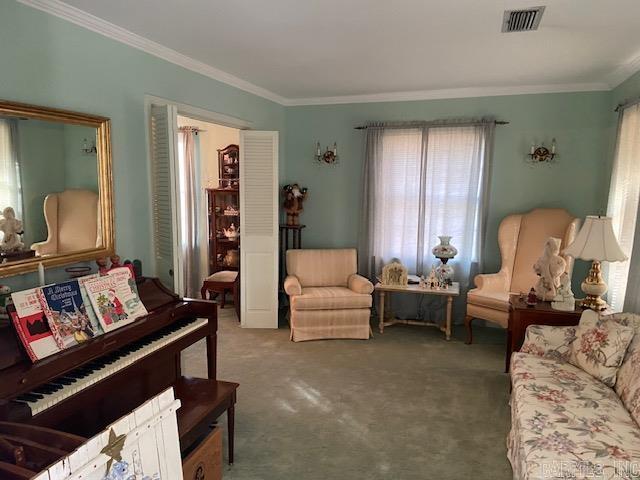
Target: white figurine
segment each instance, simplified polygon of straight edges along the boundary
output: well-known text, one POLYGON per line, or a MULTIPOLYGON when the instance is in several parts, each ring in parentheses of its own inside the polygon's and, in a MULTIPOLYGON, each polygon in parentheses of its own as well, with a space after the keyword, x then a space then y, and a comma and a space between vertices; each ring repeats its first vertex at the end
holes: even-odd
POLYGON ((426 281, 426 280, 424 276, 425 275, 421 275, 419 279, 419 283, 418 287, 423 289, 427 288, 426 281))
POLYGON ((571 280, 568 274, 565 271, 560 278, 560 285, 554 298, 551 305, 554 310, 567 311, 573 311, 575 308, 575 298, 571 288, 571 280))
POLYGON ((432 289, 438 289, 440 286, 440 282, 437 275, 435 267, 432 267, 432 268, 426 281, 427 288, 432 289))
POLYGON ((7 207, 3 210, 2 214, 4 218, 0 219, 0 230, 4 235, 2 240, 0 243, 0 251, 5 252, 10 252, 22 250, 25 247, 19 235, 23 234, 23 226, 21 221, 15 218, 15 210, 11 207, 7 207))
POLYGON ((560 250, 561 240, 550 236, 545 243, 543 255, 537 260, 533 267, 535 272, 539 278, 534 288, 538 299, 545 301, 552 301, 556 295, 557 290, 560 285, 560 276, 565 272, 566 262, 564 258, 559 255, 560 250))

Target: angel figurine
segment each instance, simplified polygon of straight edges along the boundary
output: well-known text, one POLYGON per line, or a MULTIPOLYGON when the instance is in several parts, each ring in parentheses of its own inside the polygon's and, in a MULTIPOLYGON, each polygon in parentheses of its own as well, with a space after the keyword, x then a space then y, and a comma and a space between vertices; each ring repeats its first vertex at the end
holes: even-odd
POLYGON ((23 225, 21 221, 15 217, 15 210, 11 207, 7 207, 1 212, 4 218, 0 219, 0 230, 4 235, 2 240, 0 243, 0 251, 5 252, 11 252, 23 250, 24 246, 20 236, 23 232, 23 225))

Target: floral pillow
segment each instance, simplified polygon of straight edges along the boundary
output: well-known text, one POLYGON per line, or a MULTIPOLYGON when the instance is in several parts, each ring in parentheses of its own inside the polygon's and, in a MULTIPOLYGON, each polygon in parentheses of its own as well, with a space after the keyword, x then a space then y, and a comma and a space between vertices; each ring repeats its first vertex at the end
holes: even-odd
POLYGON ((576 337, 576 327, 568 326, 529 325, 526 330, 524 343, 520 350, 522 352, 562 361, 568 361, 571 354, 571 346, 576 337))
POLYGON ((612 388, 615 383, 618 369, 622 363, 629 345, 634 335, 634 329, 612 320, 600 319, 595 311, 591 313, 585 312, 576 331, 576 339, 572 344, 572 353, 568 361, 612 388))

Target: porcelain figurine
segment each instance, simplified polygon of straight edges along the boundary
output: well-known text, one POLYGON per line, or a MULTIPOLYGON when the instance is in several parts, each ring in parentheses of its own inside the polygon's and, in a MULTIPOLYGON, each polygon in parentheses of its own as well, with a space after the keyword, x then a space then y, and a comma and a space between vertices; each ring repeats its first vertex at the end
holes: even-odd
POLYGON ((560 278, 560 286, 558 287, 556 295, 552 301, 551 305, 554 310, 565 311, 573 311, 575 308, 575 298, 571 288, 571 280, 568 274, 565 271, 560 278))
POLYGON ((23 225, 21 221, 15 217, 15 210, 11 207, 7 207, 1 212, 4 218, 0 219, 0 230, 4 235, 2 240, 0 243, 0 251, 5 252, 11 252, 23 250, 24 246, 20 236, 23 232, 23 225))
POLYGON ((426 281, 427 287, 431 289, 436 289, 440 288, 440 280, 436 271, 435 267, 432 267, 432 268, 426 281))
POLYGON ((227 228, 223 228, 223 232, 226 237, 230 240, 234 240, 238 238, 240 233, 238 228, 237 230, 236 226, 233 222, 227 230, 227 228))
POLYGON ((545 243, 543 254, 536 262, 533 267, 535 272, 539 277, 535 287, 535 291, 538 298, 543 301, 553 301, 556 295, 557 290, 560 286, 560 276, 565 272, 566 266, 566 262, 564 258, 559 255, 560 251, 561 240, 550 236, 545 243))
POLYGON ((538 299, 534 288, 532 287, 529 292, 527 296, 526 303, 529 307, 533 307, 534 306, 538 303, 538 299))

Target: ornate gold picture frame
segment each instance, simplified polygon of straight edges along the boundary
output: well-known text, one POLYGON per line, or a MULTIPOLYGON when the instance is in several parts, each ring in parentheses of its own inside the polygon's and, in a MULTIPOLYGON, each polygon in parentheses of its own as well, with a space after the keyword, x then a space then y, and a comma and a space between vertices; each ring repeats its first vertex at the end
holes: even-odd
POLYGON ((66 253, 62 253, 7 262, 0 264, 0 277, 5 277, 37 270, 39 262, 46 267, 61 266, 113 255, 115 250, 114 214, 112 164, 110 124, 109 118, 82 113, 13 102, 0 100, 0 116, 40 120, 96 128, 96 138, 95 149, 97 157, 97 172, 99 216, 100 233, 103 246, 66 253))

